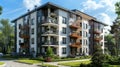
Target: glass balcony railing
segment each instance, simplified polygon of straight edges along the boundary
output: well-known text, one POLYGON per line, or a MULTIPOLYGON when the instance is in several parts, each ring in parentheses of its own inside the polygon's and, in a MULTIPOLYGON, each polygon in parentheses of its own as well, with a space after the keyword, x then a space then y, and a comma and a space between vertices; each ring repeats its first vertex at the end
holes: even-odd
POLYGON ((58 41, 53 41, 55 42, 42 42, 43 45, 58 45, 58 41))
POLYGON ((56 32, 50 30, 48 31, 42 32, 42 34, 54 34, 58 35, 58 34, 57 30, 56 32))

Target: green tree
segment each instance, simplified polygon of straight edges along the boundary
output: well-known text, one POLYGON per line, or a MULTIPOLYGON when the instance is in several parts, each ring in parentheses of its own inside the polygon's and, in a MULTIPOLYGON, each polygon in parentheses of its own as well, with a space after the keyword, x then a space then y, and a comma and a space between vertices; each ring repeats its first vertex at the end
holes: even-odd
POLYGON ((0 14, 2 14, 2 7, 0 5, 0 14))
POLYGON ((120 18, 120 2, 117 2, 115 5, 116 15, 117 13, 119 20, 120 18))
POLYGON ((91 59, 92 63, 91 63, 93 67, 102 67, 102 65, 105 61, 105 56, 102 52, 101 46, 99 44, 95 46, 95 51, 91 59))
POLYGON ((117 16, 117 17, 113 23, 113 25, 111 27, 111 33, 114 34, 115 39, 115 43, 117 52, 117 57, 119 54, 120 50, 119 46, 120 48, 120 41, 119 43, 120 39, 120 2, 117 2, 115 5, 116 10, 115 8, 117 16))
POLYGON ((53 51, 51 47, 49 46, 48 45, 47 52, 46 53, 47 57, 52 57, 53 55, 53 51))
POLYGON ((108 34, 110 35, 105 36, 105 42, 106 40, 105 47, 108 51, 108 52, 106 50, 106 53, 108 53, 111 55, 116 55, 117 53, 116 52, 115 39, 112 34, 108 34))
POLYGON ((1 26, 0 27, 0 31, 2 34, 1 33, 2 39, 0 39, 2 43, 3 45, 4 43, 4 48, 3 46, 4 50, 4 53, 8 52, 8 48, 10 48, 10 45, 11 41, 14 37, 13 32, 14 34, 14 30, 13 27, 12 27, 7 19, 1 19, 0 22, 1 26), (12 37, 13 37, 13 38, 12 39, 12 37))

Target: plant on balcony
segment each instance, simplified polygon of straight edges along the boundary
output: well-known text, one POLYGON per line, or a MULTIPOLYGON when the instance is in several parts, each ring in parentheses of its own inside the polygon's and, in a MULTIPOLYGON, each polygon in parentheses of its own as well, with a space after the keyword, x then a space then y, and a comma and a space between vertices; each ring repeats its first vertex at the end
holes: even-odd
POLYGON ((47 57, 45 59, 46 62, 51 62, 52 60, 52 56, 54 56, 52 48, 49 46, 48 46, 46 54, 47 57))

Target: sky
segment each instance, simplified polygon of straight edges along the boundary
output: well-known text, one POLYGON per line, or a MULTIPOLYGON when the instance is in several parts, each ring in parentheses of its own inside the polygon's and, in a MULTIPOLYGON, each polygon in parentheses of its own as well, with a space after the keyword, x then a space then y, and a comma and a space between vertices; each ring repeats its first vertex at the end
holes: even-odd
POLYGON ((1 16, 0 14, 0 19, 2 18, 7 19, 11 20, 10 21, 26 13, 29 8, 30 10, 34 9, 34 5, 35 5, 39 6, 48 2, 51 2, 63 7, 69 9, 69 10, 76 9, 77 9, 92 16, 96 17, 96 18, 104 23, 109 24, 107 25, 112 25, 112 23, 116 17, 117 15, 115 13, 115 9, 114 4, 119 1, 120 1, 120 0, 0 0, 0 7, 1 5, 3 7, 3 11, 1 16))

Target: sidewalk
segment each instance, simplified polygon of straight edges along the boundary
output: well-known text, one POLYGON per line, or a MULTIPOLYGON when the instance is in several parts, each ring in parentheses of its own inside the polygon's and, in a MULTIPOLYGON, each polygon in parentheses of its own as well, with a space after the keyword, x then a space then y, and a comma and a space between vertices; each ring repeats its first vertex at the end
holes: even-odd
MULTIPOLYGON (((58 65, 58 63, 62 63, 71 62, 84 61, 91 60, 89 59, 84 59, 80 60, 76 60, 64 61, 52 62, 43 62, 44 65, 45 64, 56 65, 56 66, 61 67, 68 67, 70 66, 66 66, 58 65)), ((43 64, 41 63, 37 64, 34 65, 38 65, 43 64)))

